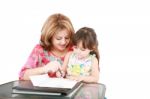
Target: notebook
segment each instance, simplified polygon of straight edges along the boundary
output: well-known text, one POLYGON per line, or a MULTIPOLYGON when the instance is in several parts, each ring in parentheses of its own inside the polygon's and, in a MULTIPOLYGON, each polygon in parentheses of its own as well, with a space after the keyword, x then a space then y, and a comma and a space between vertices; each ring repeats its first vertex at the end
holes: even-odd
POLYGON ((68 79, 62 78, 55 78, 57 77, 53 78, 49 77, 48 74, 44 74, 40 75, 36 75, 30 76, 30 79, 33 85, 33 86, 44 87, 50 87, 59 88, 63 88, 72 89, 74 86, 78 81, 68 79))
POLYGON ((33 86, 32 82, 30 80, 28 81, 15 81, 12 88, 12 94, 26 94, 41 95, 67 95, 76 89, 76 90, 80 88, 83 84, 82 82, 78 82, 71 88, 63 88, 55 87, 57 88, 53 87, 43 87, 33 86))

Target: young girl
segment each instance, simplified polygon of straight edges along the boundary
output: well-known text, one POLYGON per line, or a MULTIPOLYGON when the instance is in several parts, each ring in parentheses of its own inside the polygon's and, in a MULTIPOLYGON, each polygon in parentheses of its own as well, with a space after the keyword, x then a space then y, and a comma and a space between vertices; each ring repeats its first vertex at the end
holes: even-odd
POLYGON ((32 51, 27 61, 20 71, 19 78, 21 80, 29 80, 29 76, 33 75, 37 75, 47 73, 52 77, 56 77, 55 72, 56 71, 57 71, 59 67, 63 62, 65 56, 67 52, 71 50, 72 45, 72 41, 71 40, 74 33, 74 29, 70 20, 68 17, 62 14, 58 13, 57 13, 48 17, 48 18, 43 26, 42 31, 40 42, 40 43, 35 46, 32 51))
MULTIPOLYGON (((89 83, 94 82, 98 82, 99 78, 99 57, 98 46, 98 42, 97 37, 95 32, 92 28, 84 27, 77 31, 73 37, 73 41, 74 47, 73 46, 74 51, 72 52, 70 52, 66 55, 62 69, 65 73, 66 71, 66 77, 70 79, 77 80, 89 83)), ((57 73, 57 77, 60 77, 62 73, 58 72, 57 73)))

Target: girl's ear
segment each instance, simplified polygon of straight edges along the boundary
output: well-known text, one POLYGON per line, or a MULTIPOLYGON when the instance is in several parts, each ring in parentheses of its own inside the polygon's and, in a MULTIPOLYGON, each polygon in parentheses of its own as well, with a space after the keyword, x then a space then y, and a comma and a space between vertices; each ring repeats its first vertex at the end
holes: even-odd
POLYGON ((74 45, 73 48, 74 49, 76 49, 78 47, 74 45))
POLYGON ((74 45, 72 48, 74 49, 72 50, 74 50, 78 47, 74 45))

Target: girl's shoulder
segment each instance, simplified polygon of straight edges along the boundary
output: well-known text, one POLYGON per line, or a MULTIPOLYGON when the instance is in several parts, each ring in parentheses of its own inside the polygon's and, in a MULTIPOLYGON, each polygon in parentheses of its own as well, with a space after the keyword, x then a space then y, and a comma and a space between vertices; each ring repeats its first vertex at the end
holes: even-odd
POLYGON ((97 60, 96 56, 91 57, 94 58, 92 60, 96 62, 98 62, 98 58, 97 60))
POLYGON ((90 54, 88 58, 86 59, 90 59, 89 60, 93 62, 91 63, 97 63, 98 61, 98 59, 97 59, 95 54, 90 54))
POLYGON ((98 60, 95 55, 94 57, 93 55, 92 60, 93 65, 94 64, 98 64, 98 60))

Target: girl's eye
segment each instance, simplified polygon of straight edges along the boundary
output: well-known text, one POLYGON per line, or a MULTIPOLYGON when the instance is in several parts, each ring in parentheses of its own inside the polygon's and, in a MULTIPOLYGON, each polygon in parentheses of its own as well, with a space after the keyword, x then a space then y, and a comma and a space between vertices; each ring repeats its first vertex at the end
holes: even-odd
POLYGON ((81 49, 81 51, 85 51, 85 49, 81 49))

